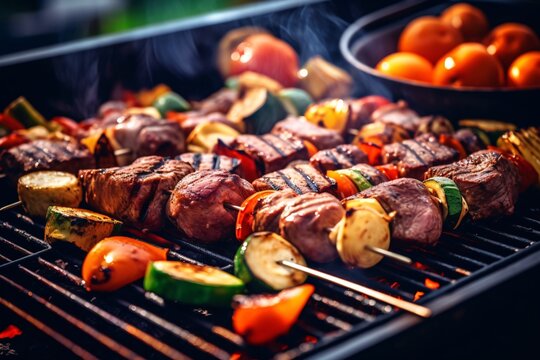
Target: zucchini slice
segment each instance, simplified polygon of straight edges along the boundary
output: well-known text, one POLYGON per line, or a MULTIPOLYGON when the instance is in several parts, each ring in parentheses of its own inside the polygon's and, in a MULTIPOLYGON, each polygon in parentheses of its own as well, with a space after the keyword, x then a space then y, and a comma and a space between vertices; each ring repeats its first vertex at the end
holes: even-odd
POLYGON ((306 279, 307 275, 299 271, 287 268, 278 264, 277 261, 284 260, 289 260, 304 265, 306 264, 304 259, 298 250, 289 242, 277 234, 270 232, 257 232, 248 237, 236 253, 234 260, 235 274, 247 284, 256 289, 267 290, 280 290, 302 284, 306 279))
POLYGON ((308 107, 313 103, 313 100, 309 94, 305 91, 301 89, 295 88, 287 88, 282 90, 278 94, 278 96, 282 102, 283 105, 289 114, 295 116, 303 116, 308 107))
POLYGON ((440 201, 443 214, 443 219, 452 229, 456 229, 465 215, 468 211, 468 207, 463 207, 464 200, 459 189, 453 180, 445 177, 434 177, 424 181, 424 184, 432 194, 436 196, 440 201))
POLYGON ((242 280, 217 268, 174 261, 156 261, 149 264, 146 273, 144 280, 144 286, 145 290, 155 293, 169 300, 195 305, 230 306, 233 296, 243 292, 245 286, 242 280))
POLYGON ((47 212, 44 240, 50 243, 57 241, 64 241, 73 243, 84 251, 88 251, 98 242, 103 239, 112 235, 118 234, 122 226, 122 222, 101 214, 91 211, 77 208, 54 206, 50 206, 47 212))
POLYGON ((75 207, 79 206, 82 200, 82 188, 76 176, 69 173, 58 171, 39 171, 27 174, 19 178, 17 186, 18 195, 27 213, 31 216, 35 216, 44 218, 46 216, 48 207, 54 205, 71 207, 75 207))
POLYGON ((364 268, 369 268, 381 261, 383 257, 368 250, 365 246, 371 246, 388 249, 390 245, 390 228, 389 224, 392 219, 386 212, 377 200, 372 198, 362 198, 347 201, 343 204, 346 210, 346 214, 339 223, 335 226, 330 235, 331 239, 335 244, 341 259, 348 264, 364 268))
POLYGON ((341 169, 336 171, 346 176, 351 180, 352 180, 358 189, 359 192, 367 189, 371 187, 372 187, 372 185, 363 175, 359 170, 353 169, 341 169))

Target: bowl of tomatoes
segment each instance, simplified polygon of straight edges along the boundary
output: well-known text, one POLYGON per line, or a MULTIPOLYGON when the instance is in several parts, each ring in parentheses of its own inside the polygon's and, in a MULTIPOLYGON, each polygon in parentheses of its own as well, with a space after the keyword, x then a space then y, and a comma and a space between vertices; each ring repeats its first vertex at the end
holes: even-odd
POLYGON ((465 3, 424 0, 401 3, 364 17, 352 24, 343 34, 340 44, 341 52, 350 65, 359 93, 378 94, 396 100, 403 100, 423 114, 440 114, 455 120, 467 118, 484 118, 526 123, 536 123, 540 117, 540 107, 536 102, 540 97, 540 43, 537 16, 540 12, 540 3, 530 2, 472 1, 465 3))

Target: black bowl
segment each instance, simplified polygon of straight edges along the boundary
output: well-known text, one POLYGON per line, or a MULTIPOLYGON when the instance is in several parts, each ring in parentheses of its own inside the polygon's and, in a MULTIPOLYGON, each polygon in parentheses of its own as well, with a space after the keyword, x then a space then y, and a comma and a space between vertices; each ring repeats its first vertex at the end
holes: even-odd
MULTIPOLYGON (((404 27, 416 17, 427 15, 438 15, 453 2, 447 1, 409 1, 395 5, 361 18, 350 26, 344 33, 340 41, 340 50, 352 68, 351 73, 355 79, 360 94, 378 94, 394 100, 404 99, 413 109, 422 114, 440 114, 454 120, 466 118, 479 118, 504 120, 524 125, 537 123, 540 119, 540 89, 482 88, 458 88, 432 85, 414 81, 403 80, 383 75, 374 68, 378 61, 388 54, 395 52, 399 36, 404 27)), ((467 1, 485 11, 491 27, 506 22, 520 22, 529 25, 538 33, 540 24, 537 16, 540 12, 540 4, 535 2, 467 1)))

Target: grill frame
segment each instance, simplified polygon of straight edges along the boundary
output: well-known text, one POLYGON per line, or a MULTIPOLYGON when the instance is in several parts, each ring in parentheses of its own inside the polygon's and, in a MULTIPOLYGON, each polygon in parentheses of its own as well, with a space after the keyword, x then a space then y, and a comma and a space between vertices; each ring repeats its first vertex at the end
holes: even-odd
MULTIPOLYGON (((0 76, 9 72, 16 74, 29 69, 31 73, 25 77, 21 89, 31 83, 32 75, 44 68, 48 68, 59 59, 63 57, 76 60, 86 52, 98 52, 101 56, 132 48, 139 49, 148 44, 148 39, 165 38, 186 31, 203 28, 208 26, 226 30, 237 25, 236 21, 248 18, 259 17, 267 11, 288 12, 300 6, 327 6, 329 2, 319 1, 305 1, 292 5, 286 1, 282 1, 275 7, 262 7, 255 11, 250 11, 231 13, 219 19, 211 19, 206 22, 192 20, 137 33, 128 34, 116 37, 94 41, 41 51, 19 57, 0 58, 0 76)), ((476 298, 505 281, 516 277, 540 265, 540 252, 538 243, 509 258, 504 259, 496 264, 480 271, 481 279, 461 278, 456 285, 427 294, 419 303, 427 305, 432 309, 436 318, 455 310, 468 300, 476 298)), ((320 343, 313 352, 299 354, 299 357, 334 358, 344 358, 370 349, 405 332, 436 321, 432 319, 423 321, 411 315, 400 312, 393 312, 377 319, 371 324, 364 325, 361 329, 357 328, 342 337, 332 339, 324 343, 320 343)), ((33 262, 40 257, 52 252, 47 248, 38 253, 30 254, 13 262, 0 266, 0 275, 16 266, 33 262)), ((16 88, 11 92, 2 92, 0 99, 8 101, 20 94, 16 88)), ((196 246, 188 246, 185 241, 178 241, 184 250, 189 250, 193 252, 202 251, 196 246)), ((49 85, 41 78, 34 92, 34 96, 49 85)), ((57 106, 45 106, 45 113, 61 112, 57 106)), ((45 100, 29 98, 40 109, 45 100)), ((308 322, 303 324, 304 328, 311 326, 308 322)), ((267 21, 274 29, 277 25, 267 21)), ((110 81, 105 75, 103 81, 110 81)), ((210 76, 217 76, 214 71, 210 76)), ((146 84, 144 80, 139 85, 146 84)), ((324 287, 326 292, 331 292, 324 287)))

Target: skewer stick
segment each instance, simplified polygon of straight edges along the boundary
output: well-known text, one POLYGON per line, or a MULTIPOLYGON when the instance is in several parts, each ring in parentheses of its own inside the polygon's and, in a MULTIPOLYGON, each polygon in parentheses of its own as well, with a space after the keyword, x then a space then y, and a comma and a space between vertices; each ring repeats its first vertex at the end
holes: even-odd
POLYGON ((0 208, 0 212, 3 212, 17 207, 23 204, 22 203, 21 201, 20 201, 18 201, 7 205, 0 208))
POLYGON ((115 150, 114 153, 115 156, 122 156, 131 154, 133 151, 131 149, 127 148, 123 148, 121 149, 115 150))
POLYGON ((421 317, 427 318, 432 315, 431 309, 405 300, 399 299, 389 295, 353 282, 317 270, 286 260, 282 260, 277 262, 279 264, 305 273, 311 276, 318 278, 363 294, 372 298, 386 303, 421 317))
MULTIPOLYGON (((367 250, 375 253, 382 256, 387 257, 393 260, 409 265, 413 263, 412 259, 403 255, 381 248, 367 245, 365 248, 367 250)), ((230 210, 241 211, 244 209, 240 206, 228 203, 224 203, 224 207, 230 210)), ((331 228, 327 230, 331 231, 331 228)))

